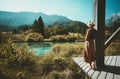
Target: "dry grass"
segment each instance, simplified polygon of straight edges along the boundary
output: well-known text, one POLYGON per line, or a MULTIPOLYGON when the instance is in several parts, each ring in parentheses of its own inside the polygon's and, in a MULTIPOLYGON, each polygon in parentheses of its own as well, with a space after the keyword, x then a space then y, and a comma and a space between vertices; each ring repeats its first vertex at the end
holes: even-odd
MULTIPOLYGON (((75 78, 80 79, 84 78, 84 74, 83 73, 77 65, 73 62, 72 57, 77 56, 81 56, 83 51, 83 43, 69 44, 60 44, 54 45, 52 51, 43 56, 35 56, 31 53, 28 51, 23 49, 23 48, 15 46, 14 45, 10 40, 8 44, 6 42, 5 46, 8 47, 3 49, 4 50, 8 50, 9 48, 9 52, 7 51, 1 53, 0 56, 5 56, 5 57, 9 55, 10 52, 10 57, 4 59, 4 63, 3 61, 0 66, 1 68, 0 73, 1 71, 4 78, 2 79, 77 79, 75 78), (17 59, 17 63, 16 61, 17 59)), ((2 57, 0 60, 3 60, 2 57)), ((24 47, 23 45, 22 47, 24 47)), ((0 51, 2 51, 1 49, 0 51)))
POLYGON ((82 72, 78 66, 73 62, 72 57, 77 56, 81 56, 83 52, 83 43, 78 43, 80 44, 76 43, 78 44, 57 44, 53 46, 53 50, 49 53, 48 53, 44 56, 42 58, 39 62, 39 64, 42 64, 40 65, 39 66, 40 70, 39 68, 40 71, 38 72, 43 72, 40 74, 44 75, 43 77, 42 75, 43 79, 57 79, 55 78, 60 79, 80 79, 84 78, 84 76, 82 72))
POLYGON ((110 45, 110 47, 109 45, 105 51, 105 55, 120 55, 120 42, 112 42, 110 45))
POLYGON ((59 35, 51 36, 50 39, 52 39, 54 41, 73 41, 83 39, 83 36, 82 36, 78 34, 73 34, 75 35, 71 34, 67 34, 69 35, 59 35))

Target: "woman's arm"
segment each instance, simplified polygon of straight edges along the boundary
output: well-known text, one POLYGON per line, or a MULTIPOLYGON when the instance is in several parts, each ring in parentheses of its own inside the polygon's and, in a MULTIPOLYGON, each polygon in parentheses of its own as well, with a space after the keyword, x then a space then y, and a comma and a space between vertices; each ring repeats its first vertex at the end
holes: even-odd
POLYGON ((86 34, 85 37, 85 41, 88 40, 89 40, 90 33, 90 29, 88 29, 86 34))

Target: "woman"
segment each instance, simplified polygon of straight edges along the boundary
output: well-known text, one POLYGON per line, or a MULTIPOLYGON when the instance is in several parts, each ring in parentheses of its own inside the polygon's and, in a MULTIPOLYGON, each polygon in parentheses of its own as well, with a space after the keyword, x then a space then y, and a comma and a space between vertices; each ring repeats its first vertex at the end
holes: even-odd
POLYGON ((92 69, 95 69, 95 63, 94 65, 95 57, 95 51, 94 44, 94 40, 96 36, 96 30, 94 29, 94 25, 95 26, 93 22, 90 21, 88 25, 89 26, 89 30, 88 28, 86 35, 85 36, 85 46, 84 59, 85 62, 89 63, 92 69))

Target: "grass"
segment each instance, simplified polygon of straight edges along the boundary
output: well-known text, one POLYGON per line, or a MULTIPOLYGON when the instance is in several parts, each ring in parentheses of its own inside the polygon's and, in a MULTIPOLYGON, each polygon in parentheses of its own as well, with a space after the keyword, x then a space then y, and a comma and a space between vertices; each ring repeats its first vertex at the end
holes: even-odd
POLYGON ((43 41, 44 39, 44 37, 39 33, 34 32, 31 30, 27 30, 29 31, 26 31, 22 33, 17 35, 18 39, 18 41, 25 41, 30 42, 39 41, 43 41))
POLYGON ((69 33, 68 35, 58 35, 52 36, 49 38, 53 40, 54 41, 58 41, 56 42, 63 41, 73 41, 83 39, 83 36, 82 36, 78 34, 73 34, 69 33))
POLYGON ((109 45, 105 51, 105 55, 120 55, 120 41, 118 42, 114 42, 116 41, 113 42, 109 45))
POLYGON ((8 40, 6 41, 0 45, 1 49, 0 50, 0 77, 3 79, 77 79, 84 79, 84 75, 83 73, 77 65, 73 62, 72 57, 76 56, 80 56, 82 54, 83 50, 83 43, 69 44, 60 44, 54 45, 52 51, 43 56, 36 56, 31 52, 25 49, 24 50, 25 46, 15 46, 13 42, 10 40, 8 40))
MULTIPOLYGON (((17 74, 21 72, 21 77, 22 75, 23 74, 30 74, 29 72, 35 71, 34 70, 34 68, 36 64, 35 57, 33 53, 27 50, 22 47, 17 46, 9 39, 7 40, 2 42, 0 46, 0 74, 3 79, 17 79, 19 75, 17 74)), ((23 78, 26 79, 28 78, 23 78)))
MULTIPOLYGON (((36 56, 31 52, 25 49, 24 50, 25 46, 18 46, 14 45, 14 43, 10 40, 8 40, 4 42, 0 45, 0 77, 3 79, 84 79, 85 77, 85 76, 81 69, 73 62, 72 58, 74 57, 83 56, 84 44, 85 43, 79 43, 79 42, 71 44, 67 43, 63 44, 55 44, 52 49, 52 51, 43 56, 36 56)), ((119 51, 120 43, 116 42, 114 42, 106 49, 105 54, 108 55, 120 55, 119 51)))
POLYGON ((75 78, 79 79, 83 79, 82 78, 84 79, 84 75, 83 73, 77 65, 73 62, 72 57, 77 56, 81 56, 83 49, 83 44, 73 44, 75 45, 69 44, 58 44, 54 45, 52 50, 51 52, 46 54, 46 55, 40 58, 42 59, 38 61, 40 70, 39 72, 41 75, 45 75, 41 77, 43 77, 43 79, 77 79, 75 78))

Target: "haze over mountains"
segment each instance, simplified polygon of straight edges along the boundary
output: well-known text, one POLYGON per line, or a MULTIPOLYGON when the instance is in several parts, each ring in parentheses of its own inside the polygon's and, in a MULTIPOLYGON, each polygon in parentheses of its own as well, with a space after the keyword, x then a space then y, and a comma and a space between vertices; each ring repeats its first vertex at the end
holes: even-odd
POLYGON ((54 23, 64 24, 73 21, 64 16, 54 15, 48 15, 41 13, 27 12, 10 12, 0 11, 0 24, 5 25, 13 26, 14 27, 18 27, 18 26, 27 24, 28 25, 32 25, 35 20, 36 19, 37 19, 41 16, 45 25, 52 25, 54 23))
MULTIPOLYGON (((64 16, 56 15, 47 15, 43 13, 39 13, 29 12, 12 12, 0 11, 0 25, 6 25, 14 27, 16 27, 27 24, 28 25, 32 25, 35 19, 37 19, 41 16, 45 25, 46 25, 61 24, 65 26, 65 25, 69 25, 72 21, 73 23, 73 21, 64 16)), ((108 26, 108 27, 112 25, 113 25, 114 22, 120 23, 120 12, 116 14, 113 14, 110 18, 106 20, 106 26, 108 26)))

